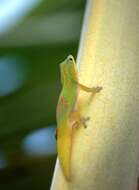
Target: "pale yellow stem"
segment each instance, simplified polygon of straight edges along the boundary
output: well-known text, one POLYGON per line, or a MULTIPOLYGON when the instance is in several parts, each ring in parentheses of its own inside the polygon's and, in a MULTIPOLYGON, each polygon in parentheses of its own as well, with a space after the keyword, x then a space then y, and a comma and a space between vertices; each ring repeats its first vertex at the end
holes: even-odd
POLYGON ((68 184, 64 177, 62 172, 61 169, 58 158, 57 160, 54 173, 53 180, 52 178, 51 190, 68 190, 68 184))
MULTIPOLYGON (((84 110, 83 114, 87 117, 91 118, 86 129, 82 128, 76 134, 74 141, 71 166, 72 170, 72 182, 70 183, 65 181, 59 168, 58 171, 57 169, 51 190, 135 190, 136 188, 138 156, 139 152, 138 144, 139 136, 139 0, 89 0, 85 18, 84 26, 82 34, 77 62, 78 61, 80 82, 85 85, 90 87, 97 86, 102 86, 103 90, 94 97, 90 104, 89 108, 84 110)), ((81 91, 80 96, 84 100, 88 98, 87 93, 81 91)))

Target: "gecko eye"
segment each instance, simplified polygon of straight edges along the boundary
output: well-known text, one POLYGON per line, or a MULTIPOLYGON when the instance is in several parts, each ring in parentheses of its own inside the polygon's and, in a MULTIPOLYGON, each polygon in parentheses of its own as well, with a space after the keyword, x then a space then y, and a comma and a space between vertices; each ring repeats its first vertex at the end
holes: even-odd
POLYGON ((68 58, 69 61, 73 61, 73 59, 72 55, 69 55, 68 58))

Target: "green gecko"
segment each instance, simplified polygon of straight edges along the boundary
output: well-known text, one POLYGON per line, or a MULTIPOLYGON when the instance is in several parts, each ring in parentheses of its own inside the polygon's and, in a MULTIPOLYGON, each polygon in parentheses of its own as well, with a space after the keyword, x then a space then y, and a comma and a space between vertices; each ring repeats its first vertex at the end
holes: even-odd
POLYGON ((78 73, 76 64, 72 55, 69 55, 66 59, 65 61, 60 64, 61 79, 62 85, 62 89, 58 102, 56 116, 57 121, 57 125, 58 127, 56 132, 57 140, 57 145, 58 155, 61 167, 64 175, 67 180, 70 181, 71 179, 71 164, 72 146, 74 131, 80 127, 81 126, 87 127, 86 123, 89 119, 89 117, 85 118, 86 117, 81 116, 81 112, 79 106, 79 99, 78 101, 79 90, 84 90, 82 91, 90 92, 94 94, 98 92, 103 88, 99 87, 95 87, 91 88, 87 87, 82 84, 79 83, 78 78, 78 73))

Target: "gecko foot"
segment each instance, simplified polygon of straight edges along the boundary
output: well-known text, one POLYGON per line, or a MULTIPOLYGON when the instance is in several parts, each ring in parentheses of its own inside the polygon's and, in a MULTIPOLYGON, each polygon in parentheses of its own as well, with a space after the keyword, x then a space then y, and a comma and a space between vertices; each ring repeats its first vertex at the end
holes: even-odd
POLYGON ((98 93, 99 92, 103 89, 102 88, 101 86, 97 86, 92 88, 92 92, 98 93))
POLYGON ((73 128, 78 129, 81 127, 82 124, 84 128, 87 128, 87 126, 86 122, 90 120, 90 117, 81 117, 80 120, 74 122, 72 125, 73 128))
POLYGON ((86 122, 90 120, 90 117, 81 117, 80 121, 84 127, 85 128, 87 128, 87 126, 86 122))

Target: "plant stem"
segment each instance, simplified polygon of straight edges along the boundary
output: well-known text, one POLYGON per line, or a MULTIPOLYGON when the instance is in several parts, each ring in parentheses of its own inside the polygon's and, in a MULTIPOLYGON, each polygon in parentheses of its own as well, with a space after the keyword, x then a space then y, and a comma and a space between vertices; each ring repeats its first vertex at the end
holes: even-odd
MULTIPOLYGON (((88 86, 102 86, 103 90, 98 94, 94 98, 89 104, 89 108, 84 110, 83 114, 91 118, 86 129, 82 128, 79 130, 74 139, 71 167, 72 171, 72 183, 67 183, 58 169, 56 173, 60 173, 60 177, 55 178, 55 184, 51 190, 124 190, 135 190, 137 181, 137 171, 139 148, 138 149, 139 129, 139 45, 139 0, 119 0, 115 1, 111 0, 89 0, 88 2, 78 56, 77 60, 79 68, 79 78, 81 83, 88 86)), ((80 94, 80 98, 85 100, 89 98, 87 94, 81 91, 80 94)))

